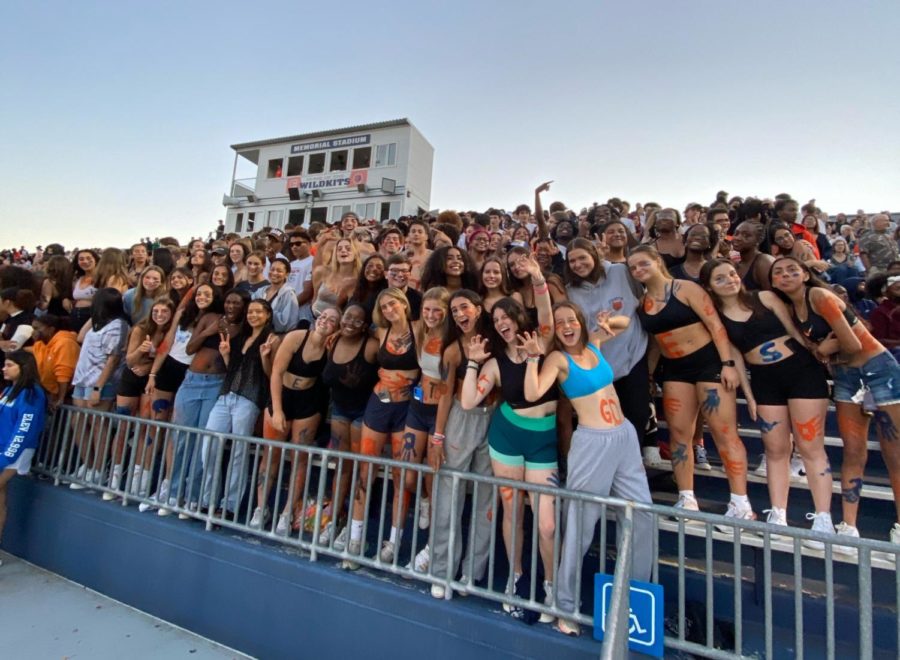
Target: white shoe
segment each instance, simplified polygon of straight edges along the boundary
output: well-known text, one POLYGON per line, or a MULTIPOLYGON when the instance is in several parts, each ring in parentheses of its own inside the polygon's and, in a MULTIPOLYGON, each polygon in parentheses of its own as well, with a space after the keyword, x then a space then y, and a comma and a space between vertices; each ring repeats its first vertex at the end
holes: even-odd
POLYGON ((318 537, 318 544, 324 546, 328 546, 330 543, 333 536, 334 526, 333 522, 328 522, 318 537))
MULTIPOLYGON (((819 513, 806 513, 806 519, 812 521, 811 531, 836 536, 836 531, 833 524, 830 512, 821 512, 819 513)), ((825 543, 820 541, 809 539, 804 539, 802 542, 804 546, 812 549, 824 551, 825 543)), ((833 546, 834 550, 838 546, 833 546)))
POLYGON ((192 502, 187 506, 189 513, 179 513, 177 518, 180 520, 187 520, 193 517, 189 514, 197 512, 199 508, 198 503, 192 502))
POLYGON ((383 542, 382 547, 379 553, 379 558, 382 563, 392 563, 394 559, 396 547, 395 548, 395 543, 388 540, 383 542))
POLYGON ((283 513, 279 515, 279 518, 275 530, 275 534, 281 536, 289 536, 291 529, 291 515, 283 513))
POLYGON ((754 474, 761 476, 767 476, 767 466, 766 455, 762 454, 758 467, 754 470, 754 474))
POLYGON ((250 529, 261 529, 265 525, 268 518, 268 511, 263 509, 262 507, 256 507, 252 515, 249 525, 250 529))
MULTIPOLYGON (((724 517, 733 520, 756 520, 755 514, 750 506, 740 507, 730 500, 724 517)), ((719 531, 726 533, 731 533, 735 526, 724 524, 717 524, 716 527, 719 531)))
POLYGON ((342 529, 337 537, 334 542, 333 548, 337 551, 343 551, 347 545, 348 538, 349 534, 349 526, 345 525, 342 529))
POLYGON ((133 470, 131 483, 129 491, 129 494, 137 496, 141 491, 141 483, 144 471, 142 466, 136 465, 133 470))
POLYGON ((431 586, 430 593, 433 598, 438 599, 444 599, 446 594, 446 590, 444 586, 439 584, 435 584, 431 586))
MULTIPOLYGON (((552 604, 552 598, 553 584, 550 582, 545 580, 543 583, 545 593, 544 604, 549 608, 552 604)), ((556 620, 553 615, 546 613, 541 613, 539 621, 542 623, 552 623, 556 620)))
POLYGON ((418 523, 419 529, 425 530, 429 528, 430 524, 431 511, 430 510, 430 500, 427 498, 422 498, 420 502, 418 523))
MULTIPOLYGON (((505 602, 502 606, 503 611, 509 614, 519 615, 516 618, 521 618, 522 611, 520 607, 505 602)), ((518 581, 521 577, 521 574, 515 574, 511 588, 511 592, 508 592, 508 595, 515 595, 518 581)))
MULTIPOLYGON (((860 538, 860 536, 857 528, 848 524, 845 522, 841 522, 836 527, 836 535, 852 538, 860 538)), ((851 546, 840 545, 836 542, 833 546, 833 552, 848 556, 852 556, 854 557, 858 555, 858 548, 851 546)))
MULTIPOLYGON (((359 556, 362 550, 362 539, 350 539, 347 550, 350 555, 359 556)), ((346 558, 342 563, 342 568, 349 570, 358 570, 360 566, 357 562, 346 558)))
POLYGON ((664 462, 661 456, 659 448, 656 446, 649 446, 642 449, 642 457, 644 465, 649 468, 658 468, 662 466, 664 462))
POLYGON ((162 491, 160 494, 160 507, 157 512, 157 515, 161 517, 165 517, 172 514, 172 510, 171 510, 165 506, 176 506, 177 502, 175 498, 169 498, 166 500, 162 499, 162 491))
POLYGON ((804 464, 801 458, 797 453, 793 453, 790 462, 790 475, 792 479, 803 481, 806 481, 806 473, 804 464))
POLYGON ((158 501, 156 493, 150 497, 148 502, 143 502, 139 503, 138 507, 138 511, 142 513, 146 512, 156 507, 158 501))
POLYGON ((118 464, 113 466, 111 479, 110 482, 109 487, 115 490, 119 490, 121 486, 122 478, 124 470, 124 465, 118 464))
POLYGON ((890 531, 890 542, 896 544, 900 544, 900 523, 894 523, 890 531))
MULTIPOLYGON (((680 509, 687 511, 700 511, 698 501, 693 497, 687 497, 679 494, 679 498, 673 508, 680 509)), ((685 519, 685 524, 696 524, 700 525, 704 524, 704 522, 693 519, 685 519)), ((674 519, 678 520, 677 515, 674 519)))
POLYGON ((406 568, 422 573, 427 573, 430 565, 430 547, 426 543, 426 546, 416 554, 411 564, 407 564, 406 568))
POLYGON ((694 454, 695 468, 700 470, 711 471, 712 467, 709 461, 707 451, 703 445, 693 445, 694 454))
MULTIPOLYGON (((774 507, 763 511, 763 513, 767 513, 766 523, 774 526, 787 527, 786 510, 781 508, 774 507)), ((769 537, 774 540, 792 541, 791 537, 789 537, 771 532, 769 537)))

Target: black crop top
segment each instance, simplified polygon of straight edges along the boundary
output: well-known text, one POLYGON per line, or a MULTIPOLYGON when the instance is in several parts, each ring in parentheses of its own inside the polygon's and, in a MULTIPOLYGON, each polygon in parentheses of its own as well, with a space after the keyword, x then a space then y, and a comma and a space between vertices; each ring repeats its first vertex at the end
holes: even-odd
POLYGON ((673 291, 669 297, 667 303, 658 313, 651 315, 644 311, 643 306, 638 307, 637 313, 644 328, 648 333, 655 335, 690 325, 702 321, 690 306, 680 301, 673 291))
MULTIPOLYGON (((527 363, 516 364, 509 358, 505 351, 500 351, 496 357, 500 373, 501 392, 504 400, 512 409, 519 409, 533 407, 551 401, 556 401, 559 397, 558 387, 555 382, 541 398, 533 402, 528 401, 524 394, 524 383, 527 363)), ((543 356, 538 366, 543 363, 543 356)))
POLYGON ((217 351, 221 340, 219 333, 217 333, 207 336, 203 341, 200 348, 209 348, 213 349, 217 351))
POLYGON ((325 365, 327 357, 324 351, 321 357, 311 362, 306 362, 303 357, 303 351, 312 330, 308 330, 296 352, 292 356, 286 370, 289 373, 294 376, 304 378, 315 378, 321 375, 325 365))
POLYGON ((750 263, 747 272, 742 276, 741 280, 744 286, 747 291, 757 291, 763 289, 756 280, 755 273, 755 263, 760 256, 759 252, 753 259, 750 263))
MULTIPOLYGON (((796 314, 796 310, 792 307, 791 312, 794 321, 801 333, 814 343, 818 343, 822 341, 833 331, 829 323, 820 315, 814 311, 810 301, 810 287, 806 288, 805 297, 808 317, 806 321, 800 321, 796 314)), ((844 318, 846 319, 849 326, 853 327, 858 321, 856 315, 847 305, 843 311, 844 318)))
POLYGON ((418 360, 413 330, 410 324, 409 330, 410 336, 410 343, 404 353, 400 354, 396 354, 391 352, 385 347, 391 330, 387 331, 378 351, 378 363, 383 369, 402 371, 413 371, 419 369, 418 360))
POLYGON ((775 314, 761 303, 758 292, 753 292, 756 307, 750 317, 745 321, 738 321, 731 319, 726 314, 719 314, 726 329, 729 339, 743 355, 767 342, 784 336, 788 334, 782 323, 775 314))
POLYGON ((378 365, 370 363, 365 359, 365 351, 367 340, 363 340, 359 350, 353 359, 345 363, 338 363, 333 360, 334 351, 328 355, 321 379, 324 384, 330 386, 332 401, 346 411, 352 411, 364 408, 378 379, 378 365))

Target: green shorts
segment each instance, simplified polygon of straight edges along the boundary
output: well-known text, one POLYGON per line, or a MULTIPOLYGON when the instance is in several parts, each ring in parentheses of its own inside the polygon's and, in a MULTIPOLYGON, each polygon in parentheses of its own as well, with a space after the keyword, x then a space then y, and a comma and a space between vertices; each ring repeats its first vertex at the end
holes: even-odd
POLYGON ((522 466, 531 470, 557 469, 557 458, 556 415, 539 418, 523 417, 504 402, 496 411, 492 417, 488 432, 489 453, 492 459, 509 466, 522 466))

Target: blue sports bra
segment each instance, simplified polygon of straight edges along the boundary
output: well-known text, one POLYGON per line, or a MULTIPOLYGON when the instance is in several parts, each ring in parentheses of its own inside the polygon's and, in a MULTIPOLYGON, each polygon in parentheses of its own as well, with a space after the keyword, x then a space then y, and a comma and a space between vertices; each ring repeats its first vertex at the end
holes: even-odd
POLYGON ((592 344, 588 344, 588 348, 598 357, 598 363, 594 368, 586 369, 577 364, 568 353, 563 352, 569 364, 569 371, 568 376, 561 386, 567 397, 571 399, 589 395, 602 389, 612 383, 614 375, 611 367, 597 348, 592 344))

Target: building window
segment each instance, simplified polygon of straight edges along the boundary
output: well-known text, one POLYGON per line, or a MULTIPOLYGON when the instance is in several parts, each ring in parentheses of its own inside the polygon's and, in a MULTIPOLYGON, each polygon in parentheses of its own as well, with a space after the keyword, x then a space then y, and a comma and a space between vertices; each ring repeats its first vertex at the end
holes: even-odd
POLYGON ((243 227, 244 213, 239 213, 236 215, 236 219, 234 231, 240 234, 243 230, 243 227))
POLYGON ((385 221, 391 219, 397 219, 400 215, 400 202, 395 201, 393 202, 384 202, 380 203, 379 221, 385 221))
POLYGON ((270 159, 268 162, 267 177, 269 179, 282 177, 283 159, 270 159))
POLYGON ((392 166, 396 164, 396 152, 397 144, 395 143, 379 145, 376 148, 375 167, 392 166))
POLYGON ((372 202, 373 203, 362 203, 356 205, 356 212, 360 219, 361 220, 374 219, 376 216, 376 203, 372 202))
POLYGON ((332 207, 332 222, 336 222, 340 221, 342 215, 347 212, 351 211, 351 206, 347 205, 337 205, 332 207))
POLYGON ((293 156, 288 158, 288 167, 287 176, 291 177, 294 176, 299 176, 302 174, 303 166, 303 155, 299 156, 293 156))
POLYGON ((320 153, 310 154, 308 160, 308 174, 317 174, 325 171, 325 159, 326 155, 325 151, 320 153))
POLYGON ((327 207, 319 207, 311 209, 310 223, 316 222, 320 222, 325 223, 327 220, 327 207))
POLYGON ((348 150, 331 151, 330 171, 343 171, 347 170, 348 154, 348 150))
POLYGON ((255 229, 255 212, 247 212, 247 221, 246 232, 253 232, 255 229))
POLYGON ((371 165, 371 147, 363 147, 354 149, 353 154, 353 169, 369 168, 371 165))
POLYGON ((295 226, 302 226, 304 221, 305 213, 305 209, 290 209, 288 213, 288 223, 295 226))
POLYGON ((270 210, 267 214, 267 221, 265 226, 270 227, 281 227, 282 225, 283 210, 270 210))

